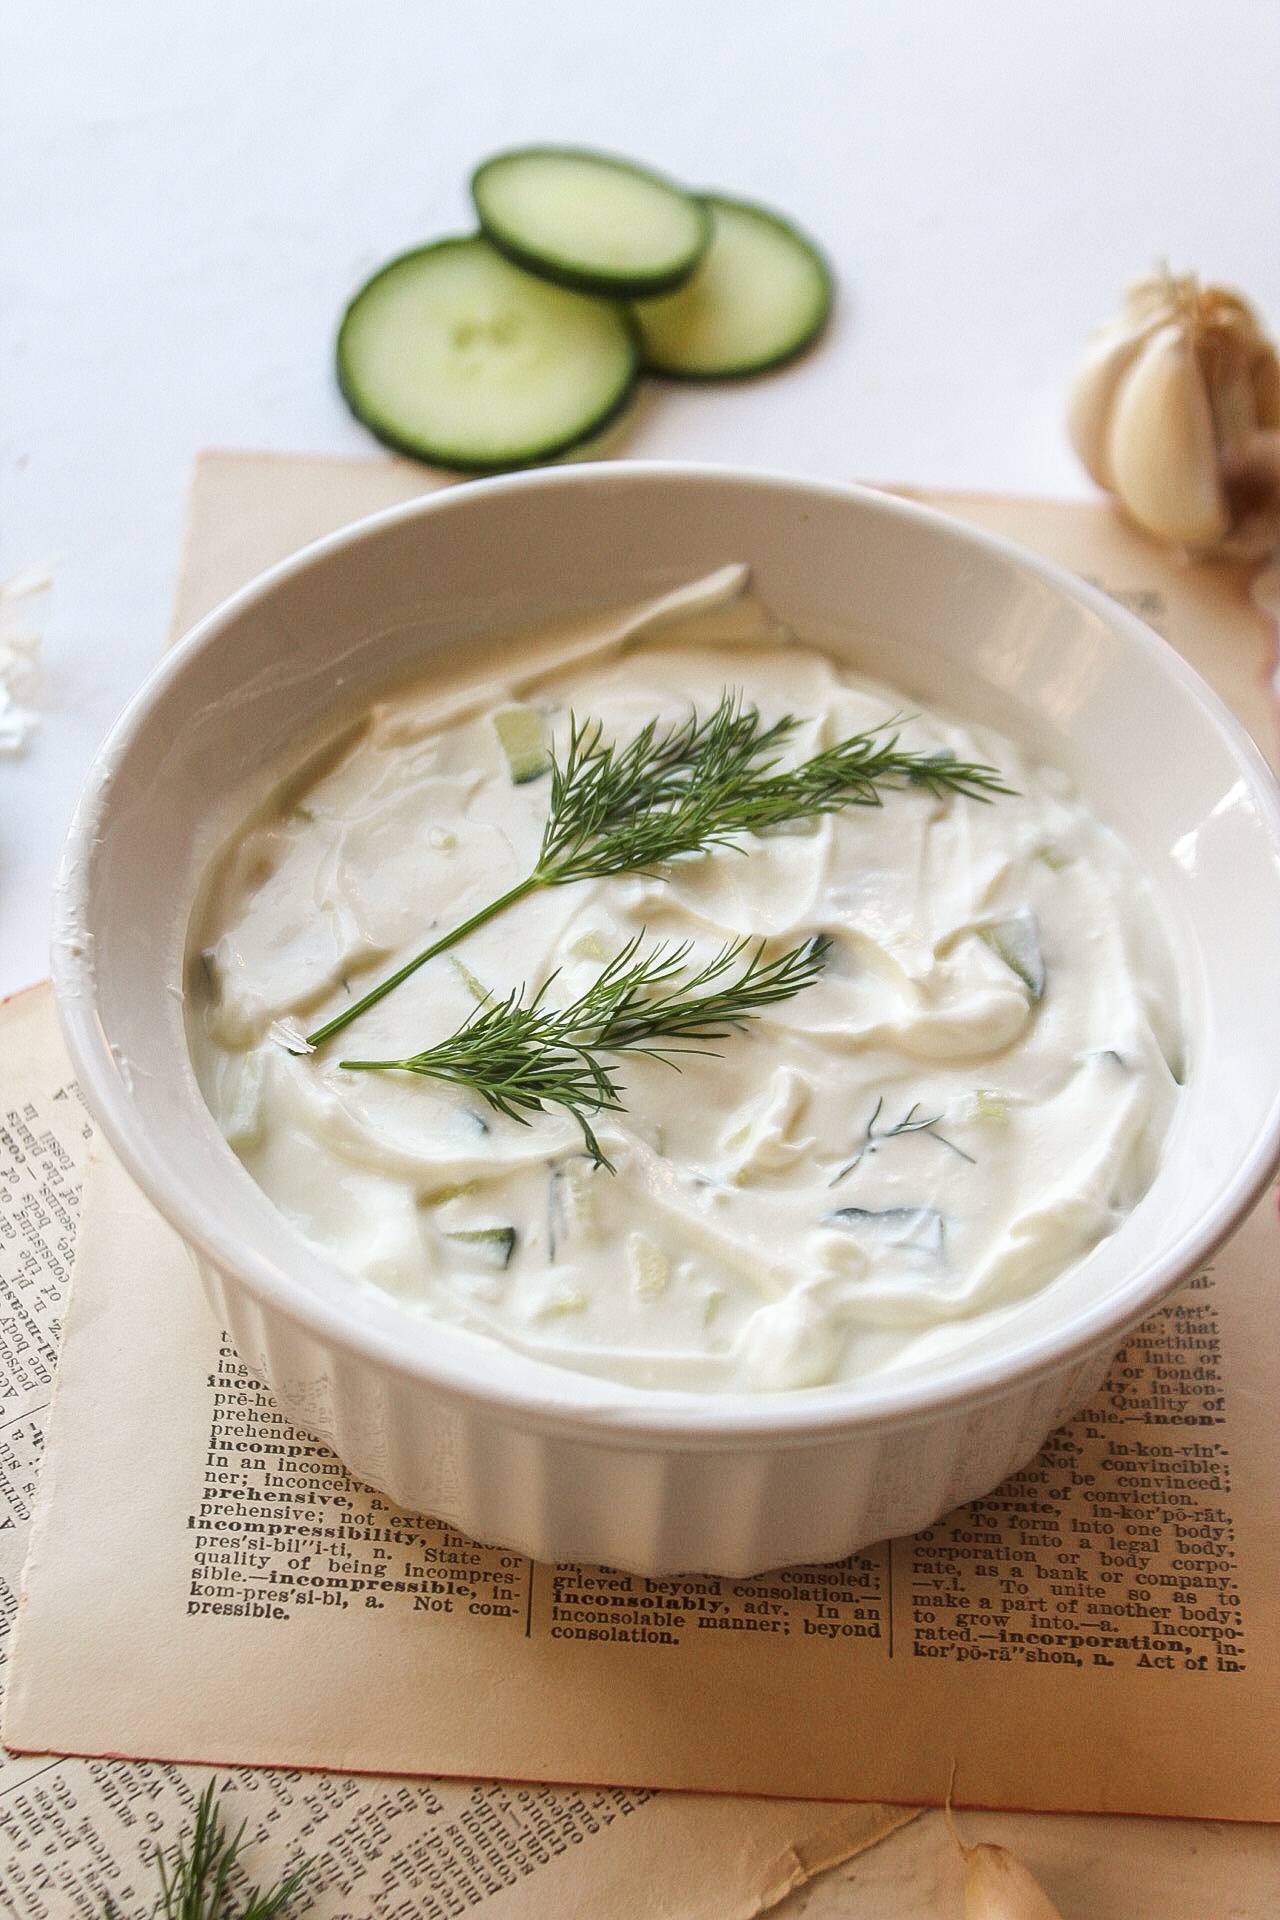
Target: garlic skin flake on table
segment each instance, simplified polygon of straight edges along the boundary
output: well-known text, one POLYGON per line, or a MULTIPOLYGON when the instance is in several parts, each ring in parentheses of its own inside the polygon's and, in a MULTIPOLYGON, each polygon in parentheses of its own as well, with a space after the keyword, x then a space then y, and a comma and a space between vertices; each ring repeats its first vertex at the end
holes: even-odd
POLYGON ((37 716, 31 705, 40 681, 41 628, 51 581, 42 573, 28 572, 0 581, 0 756, 21 754, 37 724, 37 716))
POLYGON ((1238 293, 1164 272, 1137 282, 1128 290, 1121 314, 1098 331, 1072 386, 1067 425, 1074 448, 1094 480, 1118 500, 1137 525, 1169 544, 1246 559, 1265 558, 1280 542, 1280 359, 1257 314, 1238 293))
POLYGON ((1061 1920, 1060 1912, 1020 1860, 1005 1847, 985 1843, 971 1847, 962 1847, 965 1863, 964 1920, 1061 1920))
POLYGON ((964 1920, 1062 1920, 1060 1912, 1018 1856, 1002 1845, 991 1843, 966 1844, 959 1833, 948 1796, 943 1811, 950 1839, 959 1855, 964 1869, 964 1920))

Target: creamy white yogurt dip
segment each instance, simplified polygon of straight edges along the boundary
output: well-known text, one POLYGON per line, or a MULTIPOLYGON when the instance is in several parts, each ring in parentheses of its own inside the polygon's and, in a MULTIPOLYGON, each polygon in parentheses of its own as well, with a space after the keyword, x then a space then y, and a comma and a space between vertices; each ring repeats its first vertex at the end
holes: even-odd
POLYGON ((214 868, 194 924, 190 1026, 197 1069, 215 1118, 251 1175, 300 1230, 363 1286, 391 1291, 411 1314, 450 1321, 546 1361, 647 1387, 718 1391, 808 1388, 933 1356, 1059 1275, 1114 1229, 1150 1184, 1178 1092, 1180 1024, 1177 981, 1153 889, 1124 846, 1053 769, 1033 763, 1009 740, 925 711, 802 644, 753 599, 737 566, 647 607, 517 643, 471 670, 394 692, 360 726, 278 787, 214 868), (986 803, 905 785, 876 809, 857 807, 643 875, 574 882, 526 897, 424 967, 315 1054, 291 1052, 299 1037, 526 875, 538 854, 550 784, 520 741, 532 726, 562 746, 572 709, 623 742, 647 721, 710 711, 730 687, 772 719, 799 715, 786 763, 904 714, 903 744, 996 765, 1016 792, 986 803), (632 1055, 615 1062, 626 1108, 593 1121, 615 1172, 593 1166, 571 1114, 549 1110, 522 1126, 463 1089, 405 1074, 344 1071, 340 1058, 402 1058, 443 1039, 474 1013, 480 996, 551 985, 557 1003, 582 993, 631 937, 690 941, 701 959, 737 935, 789 946, 821 933, 832 942, 823 978, 679 1069, 632 1055))

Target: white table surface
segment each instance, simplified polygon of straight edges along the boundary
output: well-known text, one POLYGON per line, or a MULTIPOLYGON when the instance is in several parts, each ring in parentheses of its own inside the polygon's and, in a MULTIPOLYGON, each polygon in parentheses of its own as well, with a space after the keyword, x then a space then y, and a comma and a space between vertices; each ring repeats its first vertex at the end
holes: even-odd
POLYGON ((465 225, 468 167, 492 148, 530 140, 583 141, 637 153, 687 179, 774 201, 823 239, 841 280, 838 324, 811 361, 758 386, 660 393, 640 413, 628 449, 641 456, 727 459, 842 476, 1067 494, 1087 491, 1061 434, 1063 396, 1076 353, 1128 280, 1160 258, 1241 285, 1280 326, 1280 9, 1261 0, 1059 0, 1052 8, 1015 0, 649 0, 642 8, 584 0, 488 0, 446 7, 437 0, 229 0, 198 9, 161 0, 46 0, 0 13, 0 575, 47 565, 55 577, 41 727, 22 761, 0 760, 0 993, 42 976, 55 854, 82 774, 101 736, 162 647, 192 456, 207 445, 374 452, 340 403, 329 372, 335 316, 362 276, 392 251, 465 225))

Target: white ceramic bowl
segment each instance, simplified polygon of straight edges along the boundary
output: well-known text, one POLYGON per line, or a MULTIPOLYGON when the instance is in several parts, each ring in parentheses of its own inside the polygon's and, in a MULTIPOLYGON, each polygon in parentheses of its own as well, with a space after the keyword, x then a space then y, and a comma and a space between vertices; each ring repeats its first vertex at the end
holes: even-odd
POLYGON ((205 620, 165 661, 115 727, 90 776, 66 849, 55 929, 55 979, 66 1036, 89 1104, 131 1175, 192 1249, 215 1312, 290 1416, 333 1446, 358 1478, 477 1537, 547 1559, 586 1559, 651 1574, 702 1569, 735 1576, 784 1563, 835 1559, 875 1539, 912 1530, 1001 1481, 1095 1390, 1120 1339, 1225 1238, 1260 1194, 1276 1163, 1280 1138, 1280 813, 1273 776, 1222 704, 1159 638, 1107 599, 1032 556, 910 504, 854 488, 710 468, 613 464, 549 470, 464 486, 363 521, 277 567, 205 620), (1118 1232, 1002 1327, 939 1364, 865 1382, 771 1396, 703 1396, 632 1389, 545 1366, 367 1299, 289 1228, 221 1140, 192 1076, 179 993, 192 897, 209 852, 242 814, 245 790, 300 739, 386 678, 494 631, 644 596, 738 558, 749 561, 764 599, 807 637, 917 695, 1022 736, 1068 770, 1156 876, 1177 933, 1187 1003, 1188 1080, 1157 1181, 1118 1232))

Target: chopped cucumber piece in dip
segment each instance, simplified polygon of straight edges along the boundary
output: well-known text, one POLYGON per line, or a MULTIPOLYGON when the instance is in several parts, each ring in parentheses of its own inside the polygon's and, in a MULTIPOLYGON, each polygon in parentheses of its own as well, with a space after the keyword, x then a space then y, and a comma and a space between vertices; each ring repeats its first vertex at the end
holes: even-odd
POLYGON ((932 1207, 897 1207, 875 1210, 852 1207, 839 1209, 827 1216, 827 1223, 865 1236, 881 1246, 933 1254, 942 1253, 945 1235, 945 1225, 942 1215, 932 1207))
POLYGON ((627 1238, 627 1261, 633 1289, 636 1295, 642 1298, 652 1298, 664 1294, 669 1283, 671 1271, 670 1262, 664 1252, 643 1232, 633 1232, 627 1238))
POLYGON ((548 1204, 552 1257, 561 1245, 580 1245, 594 1239, 598 1224, 598 1203, 600 1171, 586 1154, 576 1156, 551 1166, 548 1204))
POLYGON ((593 961, 603 965, 609 960, 610 954, 599 934, 593 930, 588 929, 576 937, 569 945, 569 951, 574 957, 593 961))
POLYGON ((1037 850, 1037 857, 1051 872, 1062 872, 1069 863, 1070 856, 1066 853, 1053 846, 1044 846, 1037 850))
POLYGON ((224 1117, 223 1130, 228 1143, 238 1152, 259 1146, 262 1137, 265 1060, 259 1052, 243 1055, 231 1100, 224 1117))
POLYGON ((422 1198, 422 1204, 439 1208, 454 1199, 474 1193, 477 1182, 466 1180, 459 1182, 447 1184, 434 1189, 422 1198))
POLYGON ((515 1248, 517 1237, 515 1228, 509 1225, 452 1230, 445 1237, 463 1250, 474 1255, 480 1263, 497 1271, 505 1270, 509 1265, 515 1248))
POLYGON ((981 936, 986 943, 1026 986, 1033 1000, 1041 999, 1045 989, 1046 977, 1036 916, 1030 909, 1024 909, 1010 917, 982 929, 981 936))
POLYGON ((508 761, 513 784, 524 784, 538 778, 548 770, 550 761, 545 743, 542 716, 536 708, 529 706, 513 706, 497 712, 493 718, 494 728, 508 761))
POLYGON ((482 1004, 490 998, 490 989, 486 988, 473 971, 458 956, 451 954, 449 957, 453 967, 464 985, 478 1004, 482 1004))

